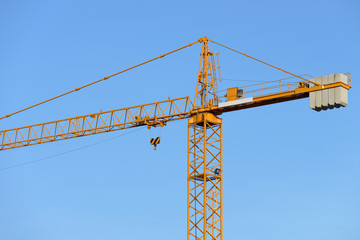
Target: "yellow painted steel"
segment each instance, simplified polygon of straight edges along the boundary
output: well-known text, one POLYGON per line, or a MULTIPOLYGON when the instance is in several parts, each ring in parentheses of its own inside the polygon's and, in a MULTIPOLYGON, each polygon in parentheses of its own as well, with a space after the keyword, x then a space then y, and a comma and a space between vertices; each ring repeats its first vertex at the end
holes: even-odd
MULTIPOLYGON (((220 65, 215 63, 214 53, 209 52, 208 41, 215 42, 205 37, 195 42, 167 53, 104 78, 53 98, 6 116, 7 117, 20 112, 86 87, 152 61, 200 42, 202 43, 202 48, 194 103, 193 105, 188 97, 174 99, 131 107, 81 116, 6 130, 0 131, 0 150, 4 150, 14 148, 49 142, 88 135, 146 125, 150 128, 155 125, 164 126, 166 122, 181 119, 188 118, 193 115, 208 111, 218 114, 241 109, 236 106, 224 109, 219 109, 218 105, 219 101, 216 78, 216 69, 220 69, 220 65), (162 109, 173 111, 167 115, 162 109), (146 108, 151 108, 148 114, 146 108), (183 99, 186 102, 180 103, 183 99), (159 105, 165 105, 163 108, 159 105)), ((313 87, 309 88, 303 87, 299 88, 295 88, 295 84, 284 84, 281 80, 276 83, 274 87, 266 88, 262 87, 258 89, 249 91, 244 86, 242 98, 249 97, 250 93, 254 99, 253 103, 248 103, 246 107, 254 107, 259 106, 264 102, 282 100, 292 100, 297 98, 290 98, 293 96, 323 89, 341 86, 347 89, 351 89, 351 75, 348 73, 349 84, 337 83, 322 86, 317 84, 313 87), (278 93, 265 93, 268 89, 272 90, 278 87, 278 93)), ((281 69, 279 69, 300 79, 309 80, 281 69)), ((252 58, 246 54, 240 53, 246 56, 252 58)))
POLYGON ((351 78, 349 78, 349 85, 339 82, 321 86, 317 86, 306 88, 300 87, 294 88, 295 85, 286 85, 282 83, 268 89, 260 88, 256 90, 244 91, 243 97, 253 97, 253 102, 245 104, 232 106, 231 108, 220 108, 209 101, 208 106, 203 108, 195 109, 189 97, 178 98, 120 109, 74 117, 60 120, 0 131, 0 151, 4 150, 43 143, 90 135, 141 126, 164 126, 167 122, 187 118, 200 113, 207 112, 212 112, 215 114, 220 114, 245 108, 257 107, 266 104, 293 100, 297 99, 296 96, 301 96, 306 97, 309 92, 338 87, 351 88, 351 78), (276 93, 271 92, 263 94, 265 90, 272 90, 276 88, 276 93))
POLYGON ((227 101, 231 101, 239 99, 238 98, 238 87, 235 87, 227 89, 227 95, 226 93, 227 101))
POLYGON ((68 92, 59 95, 41 102, 36 104, 20 110, 10 114, 8 114, 2 117, 0 117, 0 120, 6 118, 35 107, 45 103, 56 99, 77 91, 103 81, 128 71, 153 61, 159 59, 176 52, 183 49, 191 46, 202 41, 200 39, 196 41, 188 44, 184 46, 156 57, 136 65, 121 71, 105 77, 80 87, 74 89, 68 92))
POLYGON ((187 240, 223 240, 223 203, 222 180, 223 176, 222 151, 222 119, 211 113, 206 112, 195 115, 188 120, 188 196, 187 211, 188 215, 187 220, 187 240), (221 170, 217 175, 216 169, 221 170))
POLYGON ((156 137, 158 138, 151 138, 150 140, 150 144, 154 146, 154 150, 156 150, 157 145, 160 144, 160 137, 156 137))
POLYGON ((194 110, 198 109, 203 112, 192 113, 193 115, 188 121, 188 198, 187 240, 223 240, 222 223, 222 148, 222 120, 215 115, 215 113, 207 112, 207 109, 217 106, 219 102, 215 69, 216 69, 214 55, 209 51, 208 42, 208 38, 204 37, 201 41, 202 47, 194 103, 194 110), (215 174, 216 169, 220 170, 220 174, 215 174))
POLYGON ((305 80, 306 82, 310 82, 314 84, 316 86, 320 86, 320 84, 314 82, 304 78, 300 76, 287 71, 281 68, 277 67, 273 65, 258 59, 248 55, 248 54, 243 53, 231 48, 224 45, 216 42, 212 40, 209 39, 209 41, 235 52, 240 54, 244 56, 259 62, 269 66, 273 68, 277 69, 283 72, 291 75, 297 78, 305 80))
MULTIPOLYGON (((188 118, 188 132, 187 215, 187 240, 223 240, 223 194, 222 190, 223 178, 222 135, 222 119, 216 116, 228 112, 307 97, 309 92, 330 88, 338 87, 351 88, 351 75, 348 73, 349 83, 334 83, 326 85, 315 84, 313 88, 307 84, 293 80, 291 83, 281 80, 238 88, 229 89, 227 93, 227 101, 236 100, 240 98, 252 98, 251 102, 241 103, 220 108, 218 103, 222 100, 218 97, 217 80, 221 80, 220 65, 216 63, 213 53, 209 52, 209 41, 215 43, 253 59, 292 75, 307 82, 312 82, 302 76, 296 75, 208 39, 204 37, 183 47, 132 67, 71 91, 1 118, 2 119, 81 89, 162 57, 199 42, 202 43, 202 47, 194 101, 193 104, 189 97, 184 97, 125 108, 75 117, 6 130, 0 131, 0 151, 15 148, 49 142, 107 132, 142 126, 164 126, 170 121, 188 118), (238 89, 242 93, 238 95, 238 89), (273 85, 264 86, 269 83, 273 85)), ((160 138, 151 139, 151 144, 155 146, 160 143, 160 138)))
POLYGON ((200 61, 198 75, 195 95, 194 104, 194 108, 197 109, 207 107, 210 105, 217 105, 219 101, 218 102, 217 87, 217 83, 214 76, 214 69, 217 69, 212 64, 215 60, 214 61, 213 53, 209 52, 208 39, 209 38, 205 37, 199 40, 202 42, 202 48, 200 61))
POLYGON ((279 91, 278 93, 268 94, 262 96, 254 97, 254 102, 280 98, 305 93, 332 88, 339 87, 343 87, 348 90, 352 87, 342 82, 336 82, 338 83, 334 83, 325 85, 316 86, 307 88, 305 88, 301 86, 293 90, 287 91, 279 91))
POLYGON ((114 110, 79 116, 71 118, 22 127, 0 131, 0 150, 3 150, 32 145, 49 142, 84 136, 142 126, 164 126, 167 122, 191 117, 190 116, 193 105, 189 97, 183 97, 181 98, 171 99, 163 101, 136 106, 114 110))

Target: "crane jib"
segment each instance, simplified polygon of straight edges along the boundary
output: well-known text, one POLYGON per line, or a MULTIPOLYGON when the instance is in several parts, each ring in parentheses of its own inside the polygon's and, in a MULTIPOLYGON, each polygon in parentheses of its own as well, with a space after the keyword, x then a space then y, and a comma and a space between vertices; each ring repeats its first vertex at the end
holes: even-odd
MULTIPOLYGON (((0 150, 4 150, 55 141, 143 126, 152 127, 165 126, 168 122, 183 119, 188 119, 187 158, 188 162, 187 187, 187 240, 210 239, 223 240, 223 190, 223 162, 222 145, 223 141, 222 132, 223 123, 219 115, 228 112, 309 97, 309 104, 311 108, 317 111, 348 105, 347 92, 351 87, 351 75, 339 73, 315 78, 308 75, 297 75, 221 44, 204 37, 197 41, 124 70, 68 92, 0 118, 0 120, 50 101, 107 79, 198 43, 202 43, 199 68, 193 103, 189 97, 178 98, 130 107, 80 116, 17 128, 0 131, 0 150), (229 88, 223 91, 218 91, 218 84, 221 80, 219 59, 217 52, 209 52, 209 42, 217 44, 239 54, 291 75, 293 77, 246 86, 229 88)), ((160 141, 160 137, 149 139, 155 150, 160 141)))

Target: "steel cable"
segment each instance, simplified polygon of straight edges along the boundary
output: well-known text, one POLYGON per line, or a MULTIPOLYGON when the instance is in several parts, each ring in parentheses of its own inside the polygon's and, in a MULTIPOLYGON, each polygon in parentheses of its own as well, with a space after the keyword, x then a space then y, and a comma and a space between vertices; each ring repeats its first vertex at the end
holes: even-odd
POLYGON ((77 148, 63 152, 59 153, 46 157, 35 160, 30 161, 18 164, 13 165, 6 167, 0 168, 0 172, 1 171, 22 166, 27 165, 45 160, 56 157, 71 153, 77 151, 94 146, 99 144, 113 140, 122 136, 127 135, 140 130, 142 130, 145 128, 140 128, 121 134, 104 140, 100 141, 87 145, 77 148))
POLYGON ((4 116, 0 118, 0 120, 4 119, 19 113, 27 110, 45 103, 56 99, 62 97, 66 95, 80 90, 87 87, 103 81, 120 74, 140 66, 158 59, 166 56, 183 49, 191 46, 201 41, 201 39, 195 42, 191 43, 179 48, 164 54, 160 55, 159 56, 141 63, 121 71, 105 77, 96 81, 90 83, 80 87, 52 98, 46 100, 28 107, 4 116))
POLYGON ((299 78, 308 82, 310 82, 317 86, 321 86, 319 84, 304 78, 300 76, 287 71, 281 68, 277 67, 273 65, 258 59, 250 56, 244 53, 240 52, 236 50, 221 44, 209 39, 207 39, 211 42, 223 47, 240 54, 244 56, 252 59, 259 62, 264 64, 281 71, 285 73, 289 74, 295 77, 299 78))

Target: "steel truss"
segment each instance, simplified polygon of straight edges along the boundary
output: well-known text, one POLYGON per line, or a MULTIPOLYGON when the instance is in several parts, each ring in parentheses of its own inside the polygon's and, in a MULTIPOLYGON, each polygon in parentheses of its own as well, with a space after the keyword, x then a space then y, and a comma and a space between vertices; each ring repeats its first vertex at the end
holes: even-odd
POLYGON ((222 200, 223 196, 222 189, 222 120, 211 113, 202 113, 194 116, 188 120, 188 197, 187 240, 223 240, 222 227, 223 223, 222 214, 222 200))

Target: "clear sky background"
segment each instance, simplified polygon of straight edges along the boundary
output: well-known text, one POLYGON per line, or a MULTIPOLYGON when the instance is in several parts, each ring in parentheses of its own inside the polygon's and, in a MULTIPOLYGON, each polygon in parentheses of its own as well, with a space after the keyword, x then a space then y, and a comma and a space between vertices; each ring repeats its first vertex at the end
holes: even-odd
MULTIPOLYGON (((349 93, 349 107, 316 113, 308 107, 308 99, 228 113, 222 116, 224 123, 224 239, 269 240, 360 240, 360 152, 359 104, 360 4, 357 0, 325 1, 305 0, 297 1, 11 1, 1 0, 0 5, 0 46, 1 116, 78 87, 194 41, 204 36, 295 73, 319 76, 341 72, 352 72, 353 88, 349 93)), ((156 240, 165 239, 182 240, 186 238, 186 202, 187 120, 171 122, 165 128, 150 131, 145 128, 133 129, 9 150, 0 153, 0 240, 90 240, 139 239, 156 240), (162 141, 156 152, 149 143, 149 137, 161 135, 162 141), (5 170, 3 168, 48 157, 52 158, 5 170)), ((182 51, 73 94, 4 120, 0 121, 1 130, 69 117, 173 98, 194 95, 201 44, 182 51)), ((257 81, 268 81, 287 77, 282 73, 211 44, 211 50, 220 52, 223 78, 243 81, 223 81, 219 88, 247 85, 257 81)))

